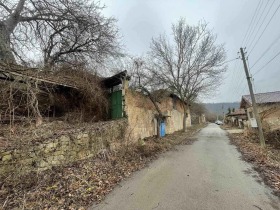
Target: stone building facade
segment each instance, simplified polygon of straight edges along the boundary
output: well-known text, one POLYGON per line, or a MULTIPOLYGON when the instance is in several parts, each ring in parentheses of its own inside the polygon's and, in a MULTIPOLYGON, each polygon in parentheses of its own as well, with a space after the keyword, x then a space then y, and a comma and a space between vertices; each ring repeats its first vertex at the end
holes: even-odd
MULTIPOLYGON (((280 91, 277 91, 273 92, 261 93, 255 94, 258 112, 260 116, 264 128, 271 130, 280 129, 280 91)), ((248 120, 247 123, 249 128, 254 127, 256 127, 256 123, 254 114, 250 95, 244 95, 246 96, 242 96, 241 104, 241 108, 245 108, 248 120)))
MULTIPOLYGON (((120 118, 127 117, 128 121, 127 133, 133 141, 157 135, 157 120, 156 115, 158 114, 155 106, 149 97, 139 90, 134 90, 129 87, 129 77, 125 71, 103 80, 104 85, 108 90, 111 96, 111 118, 116 119, 120 118)), ((184 114, 183 103, 175 94, 171 94, 166 91, 161 90, 163 94, 158 98, 156 103, 161 111, 166 117, 164 121, 166 135, 183 129, 183 124, 184 114)), ((186 103, 186 115, 187 113, 186 125, 187 127, 191 126, 191 118, 189 106, 186 103)))
MULTIPOLYGON (((157 119, 155 118, 157 111, 155 107, 149 97, 140 92, 135 91, 130 89, 126 89, 125 100, 126 105, 125 108, 125 113, 127 114, 128 122, 128 133, 130 133, 134 140, 142 139, 148 137, 153 136, 157 134, 157 119)), ((160 109, 162 113, 166 116, 165 123, 165 130, 166 134, 170 134, 183 129, 183 125, 184 111, 182 103, 178 98, 172 95, 168 95, 161 98, 159 102, 157 102, 160 109)), ((191 117, 189 107, 187 107, 187 116, 186 123, 187 127, 191 127, 191 117)))

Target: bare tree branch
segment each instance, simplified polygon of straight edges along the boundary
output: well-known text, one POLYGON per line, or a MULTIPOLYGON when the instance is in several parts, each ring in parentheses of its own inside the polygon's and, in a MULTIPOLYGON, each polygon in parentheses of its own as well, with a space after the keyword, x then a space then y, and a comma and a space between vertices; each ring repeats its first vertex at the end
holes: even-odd
POLYGON ((81 61, 85 62, 91 59, 96 62, 100 62, 108 56, 115 56, 119 54, 120 48, 118 41, 118 30, 115 24, 116 20, 112 18, 106 18, 100 13, 104 7, 99 5, 99 2, 93 2, 89 0, 71 0, 67 1, 61 0, 16 0, 0 1, 0 12, 3 11, 3 14, 0 13, 0 60, 11 62, 15 62, 15 58, 22 58, 31 53, 26 53, 30 47, 40 52, 36 54, 42 56, 36 60, 43 60, 45 66, 53 66, 61 62, 76 62, 81 61))
POLYGON ((5 10, 11 14, 12 12, 12 10, 1 1, 0 2, 0 6, 2 6, 5 10))
MULTIPOLYGON (((199 96, 208 94, 216 88, 220 83, 222 73, 226 70, 226 66, 223 63, 225 59, 225 51, 222 45, 216 44, 216 35, 207 29, 207 24, 203 22, 199 22, 198 26, 191 26, 187 24, 183 18, 178 23, 172 25, 173 37, 173 42, 169 42, 166 36, 162 35, 152 40, 151 47, 147 64, 148 76, 152 78, 153 86, 163 87, 180 97, 184 104, 189 104, 195 100, 199 96)), ((184 129, 186 127, 184 119, 184 129)))

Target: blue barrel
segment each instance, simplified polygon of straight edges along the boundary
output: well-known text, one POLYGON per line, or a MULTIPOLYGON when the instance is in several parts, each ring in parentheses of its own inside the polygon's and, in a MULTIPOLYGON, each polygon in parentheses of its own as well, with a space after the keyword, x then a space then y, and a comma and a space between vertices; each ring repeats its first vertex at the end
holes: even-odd
POLYGON ((166 122, 161 122, 160 127, 160 137, 164 137, 166 133, 165 130, 165 126, 166 128, 165 123, 166 122))

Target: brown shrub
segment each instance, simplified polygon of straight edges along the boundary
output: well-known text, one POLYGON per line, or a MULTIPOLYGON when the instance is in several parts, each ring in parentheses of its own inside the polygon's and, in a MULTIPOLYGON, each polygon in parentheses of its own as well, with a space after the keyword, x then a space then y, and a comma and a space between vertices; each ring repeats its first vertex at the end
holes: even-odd
POLYGON ((106 119, 108 111, 108 103, 106 91, 102 88, 100 78, 95 74, 80 66, 68 66, 64 65, 52 72, 44 70, 43 73, 31 69, 30 72, 34 71, 33 78, 35 74, 40 79, 44 78, 45 82, 27 79, 23 82, 22 79, 16 79, 12 81, 2 80, 0 84, 1 88, 0 93, 0 121, 8 123, 13 123, 18 120, 29 119, 29 121, 39 118, 46 117, 50 118, 55 117, 64 117, 65 120, 82 122, 97 121, 106 119))

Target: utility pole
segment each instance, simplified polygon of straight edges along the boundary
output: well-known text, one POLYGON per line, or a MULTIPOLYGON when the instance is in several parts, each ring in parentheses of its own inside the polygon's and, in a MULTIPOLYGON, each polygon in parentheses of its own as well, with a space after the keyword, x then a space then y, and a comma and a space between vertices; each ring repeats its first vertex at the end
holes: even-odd
POLYGON ((259 133, 259 137, 260 143, 262 147, 265 147, 265 141, 263 132, 262 125, 257 108, 255 97, 253 90, 252 84, 251 81, 251 77, 250 77, 246 61, 244 53, 243 48, 240 48, 240 50, 244 66, 244 68, 246 75, 247 80, 250 93, 252 102, 253 109, 254 113, 257 123, 259 133))

